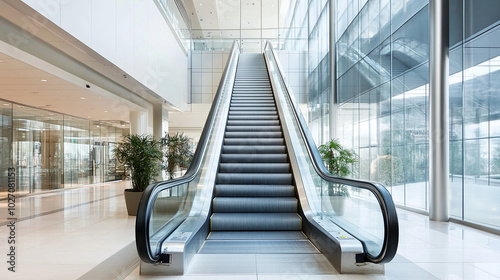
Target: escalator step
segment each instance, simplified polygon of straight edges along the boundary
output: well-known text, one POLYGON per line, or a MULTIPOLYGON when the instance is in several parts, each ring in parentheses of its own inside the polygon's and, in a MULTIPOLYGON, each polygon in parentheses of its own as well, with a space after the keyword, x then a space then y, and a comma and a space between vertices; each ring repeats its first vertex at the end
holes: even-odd
POLYGON ((226 131, 229 132, 272 132, 281 131, 281 126, 269 126, 259 125, 255 126, 250 124, 245 125, 247 126, 241 126, 229 125, 226 127, 226 131))
POLYGON ((297 212, 298 203, 295 197, 221 197, 215 197, 213 200, 213 212, 216 213, 284 213, 297 212))
POLYGON ((294 196, 294 186, 290 185, 242 185, 220 184, 215 186, 215 196, 222 197, 279 197, 294 196))
POLYGON ((224 163, 284 163, 288 162, 288 158, 287 154, 263 154, 259 155, 253 154, 221 154, 221 162, 224 163))
POLYGON ((274 101, 274 98, 272 94, 233 94, 232 99, 233 100, 261 100, 274 101))
POLYGON ((210 240, 271 240, 308 240, 306 236, 303 232, 299 231, 218 231, 216 232, 212 232, 207 239, 210 240))
POLYGON ((286 173, 290 172, 290 164, 286 163, 221 163, 219 167, 219 172, 224 173, 286 173))
POLYGON ((280 131, 273 131, 271 132, 255 132, 251 133, 243 132, 225 132, 225 137, 228 138, 282 138, 284 134, 280 131))
POLYGON ((259 111, 244 111, 234 110, 230 110, 229 113, 229 115, 277 115, 277 111, 276 110, 272 111, 263 110, 259 111))
POLYGON ((284 146, 276 146, 278 145, 270 146, 237 146, 233 145, 229 146, 224 145, 222 148, 222 153, 225 154, 285 154, 286 152, 286 147, 284 146))
POLYGON ((278 116, 276 115, 230 115, 229 117, 228 115, 228 120, 278 120, 278 116))
POLYGON ((240 107, 255 107, 268 108, 266 107, 276 108, 276 105, 273 103, 250 103, 246 102, 248 103, 231 103, 230 106, 231 108, 240 107))
POLYGON ((211 218, 211 230, 216 231, 237 231, 260 230, 267 230, 271 231, 282 230, 301 230, 302 226, 301 217, 296 213, 214 213, 211 218))
POLYGON ((233 98, 231 102, 231 104, 253 104, 251 105, 260 104, 273 104, 274 107, 275 105, 275 104, 274 100, 270 99, 271 100, 265 99, 256 99, 248 98, 247 100, 245 99, 238 99, 233 98))
POLYGON ((224 145, 268 145, 266 146, 273 145, 284 145, 285 143, 283 138, 225 138, 224 141, 224 145))
POLYGON ((289 173, 218 173, 216 180, 217 184, 256 184, 265 185, 269 184, 284 185, 292 185, 292 175, 289 173))
POLYGON ((233 112, 236 111, 276 111, 276 107, 271 107, 253 106, 247 107, 231 106, 230 108, 230 112, 233 111, 233 112))
POLYGON ((280 124, 279 120, 261 120, 249 121, 241 120, 243 121, 233 120, 228 120, 227 123, 228 126, 244 126, 248 125, 257 126, 279 126, 280 124))

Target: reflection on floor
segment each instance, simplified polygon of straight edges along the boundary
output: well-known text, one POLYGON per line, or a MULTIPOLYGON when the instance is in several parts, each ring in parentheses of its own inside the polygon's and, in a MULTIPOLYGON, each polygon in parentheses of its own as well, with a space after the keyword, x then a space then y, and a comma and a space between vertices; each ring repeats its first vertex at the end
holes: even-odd
MULTIPOLYGON (((253 279, 413 279, 500 279, 500 236, 487 233, 456 224, 432 222, 425 216, 398 209, 400 224, 400 244, 396 258, 386 266, 386 275, 339 275, 321 254, 244 254, 240 255, 208 254, 196 255, 186 275, 182 276, 155 277, 139 275, 134 240, 134 230, 135 218, 127 215, 123 199, 123 189, 129 186, 130 182, 115 182, 21 198, 16 201, 17 216, 16 229, 16 273, 9 272, 5 260, 0 267, 0 279, 119 279, 124 277, 128 280, 141 279, 236 279, 240 280, 253 279), (135 264, 131 267, 123 264, 131 262, 135 264)), ((7 202, 3 199, 0 203, 0 254, 5 256, 8 252, 7 202)))

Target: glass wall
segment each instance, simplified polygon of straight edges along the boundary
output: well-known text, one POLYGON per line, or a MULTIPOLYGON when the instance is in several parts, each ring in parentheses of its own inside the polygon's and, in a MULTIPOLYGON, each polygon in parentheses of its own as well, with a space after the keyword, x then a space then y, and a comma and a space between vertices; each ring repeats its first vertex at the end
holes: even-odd
POLYGON ((287 27, 282 29, 281 33, 285 35, 283 40, 274 45, 278 50, 279 59, 285 73, 287 82, 303 110, 303 114, 308 120, 310 129, 316 142, 321 143, 327 140, 329 136, 329 105, 331 93, 330 82, 331 78, 330 71, 330 40, 329 36, 330 16, 328 0, 296 0, 289 10, 295 12, 288 14, 285 20, 287 27))
POLYGON ((16 168, 16 186, 17 194, 26 194, 114 180, 122 178, 120 168, 117 169, 112 149, 123 133, 123 129, 69 116, 4 101, 0 101, 0 146, 1 150, 0 167, 1 175, 0 198, 7 197, 8 168, 16 168), (97 173, 102 169, 102 173, 97 173))
POLYGON ((7 102, 0 100, 0 197, 6 197, 8 192, 8 188, 9 168, 13 168, 12 153, 12 109, 13 103, 7 102))
POLYGON ((423 210, 427 210, 428 176, 428 129, 427 131, 429 35, 427 2, 419 0, 399 1, 381 0, 359 1, 338 1, 337 12, 337 33, 339 37, 336 44, 337 74, 338 126, 336 131, 342 143, 356 152, 359 156, 359 161, 354 167, 353 177, 381 182, 390 190, 396 203, 423 210))
MULTIPOLYGON (((359 161, 353 168, 352 177, 381 182, 390 190, 396 203, 410 208, 428 211, 429 181, 429 65, 429 15, 428 0, 349 0, 334 2, 336 13, 333 17, 335 32, 336 79, 337 121, 336 133, 343 144, 352 149, 359 155, 359 161)), ((500 86, 500 25, 500 2, 493 0, 478 1, 468 0, 450 0, 450 159, 451 211, 452 217, 489 226, 500 227, 498 200, 500 196, 500 86)), ((307 58, 306 71, 308 113, 310 128, 317 142, 324 142, 329 131, 328 114, 329 82, 326 77, 330 74, 328 48, 324 41, 329 39, 328 25, 324 25, 324 16, 328 16, 327 1, 307 0, 295 2, 294 13, 288 16, 289 29, 280 53, 299 45, 307 58), (307 28, 307 46, 296 43, 304 40, 298 27, 307 28)))
POLYGON ((476 1, 471 0, 451 1, 451 26, 458 26, 462 27, 450 32, 450 178, 452 198, 451 205, 451 214, 456 218, 492 226, 500 226, 500 211, 498 207, 500 195, 500 16, 500 2, 492 0, 476 1))
POLYGON ((308 120, 312 134, 317 144, 323 143, 329 139, 329 107, 331 92, 330 83, 331 85, 330 66, 330 43, 329 28, 330 24, 329 1, 323 0, 315 0, 309 1, 308 18, 308 71, 308 120))

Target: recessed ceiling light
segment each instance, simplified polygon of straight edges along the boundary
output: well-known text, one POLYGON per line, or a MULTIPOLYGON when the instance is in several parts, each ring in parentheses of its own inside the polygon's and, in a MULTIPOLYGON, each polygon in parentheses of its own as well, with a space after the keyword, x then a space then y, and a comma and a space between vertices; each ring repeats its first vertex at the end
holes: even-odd
POLYGON ((40 80, 43 82, 44 82, 48 81, 45 79, 40 80))
POLYGON ((105 110, 104 112, 106 113, 109 112, 105 110))
POLYGON ((87 98, 83 97, 80 97, 81 100, 85 100, 87 98))
POLYGON ((9 106, 11 105, 6 103, 2 105, 9 106))
POLYGON ((98 124, 96 127, 100 127, 98 124))

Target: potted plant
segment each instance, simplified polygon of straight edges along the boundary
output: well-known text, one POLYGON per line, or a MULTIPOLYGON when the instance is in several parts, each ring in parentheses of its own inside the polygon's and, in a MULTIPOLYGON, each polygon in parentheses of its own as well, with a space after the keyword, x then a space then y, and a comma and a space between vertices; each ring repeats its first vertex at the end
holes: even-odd
POLYGON ((123 141, 118 143, 114 151, 117 160, 123 164, 126 171, 131 176, 132 188, 130 189, 126 189, 124 193, 128 214, 132 216, 136 215, 142 193, 146 188, 154 179, 159 173, 161 169, 162 157, 161 143, 150 135, 142 135, 132 134, 124 136, 123 141))
MULTIPOLYGON (((357 162, 357 157, 354 151, 347 149, 341 145, 337 139, 331 139, 326 143, 318 147, 321 156, 328 170, 333 176, 344 177, 348 176, 351 172, 350 168, 353 163, 357 162)), ((322 197, 328 197, 333 208, 337 215, 342 216, 344 211, 345 198, 350 196, 346 186, 342 184, 328 183, 327 196, 322 197)))
POLYGON ((193 140, 184 134, 175 133, 175 134, 171 136, 167 134, 160 140, 162 145, 163 149, 165 164, 164 168, 166 172, 169 179, 173 179, 175 174, 176 167, 183 168, 187 168, 192 160, 193 154, 190 143, 193 140))

